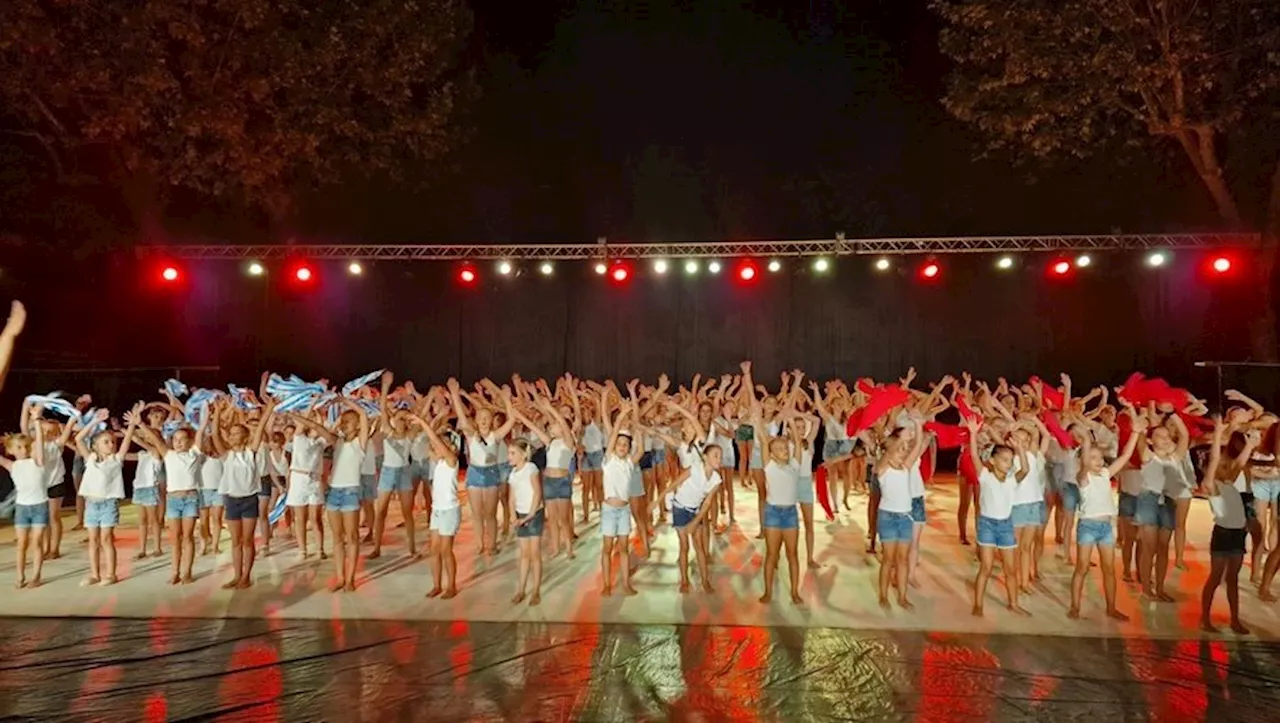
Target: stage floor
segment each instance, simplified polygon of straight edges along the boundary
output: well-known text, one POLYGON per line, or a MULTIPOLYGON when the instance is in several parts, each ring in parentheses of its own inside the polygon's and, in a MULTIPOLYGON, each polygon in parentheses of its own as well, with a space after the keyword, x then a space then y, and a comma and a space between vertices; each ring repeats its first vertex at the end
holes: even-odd
MULTIPOLYGON (((816 530, 819 570, 803 572, 801 607, 788 601, 784 560, 774 603, 759 604, 764 543, 755 539, 754 493, 738 490, 739 526, 715 540, 714 594, 677 592, 675 531, 661 527, 651 557, 634 574, 637 597, 600 597, 598 523, 580 526, 576 560, 547 560, 541 606, 510 605, 516 579, 514 549, 508 545, 491 563, 478 558, 468 513, 458 537, 460 593, 453 601, 428 600, 429 568, 403 554, 403 529, 390 529, 381 560, 361 560, 360 587, 355 593, 328 593, 332 562, 301 561, 291 543, 278 538, 273 555, 259 560, 254 588, 222 591, 230 558, 197 558, 194 585, 169 587, 167 558, 135 563, 136 530, 121 530, 121 582, 111 587, 78 587, 88 564, 83 532, 67 532, 62 559, 47 564, 43 588, 11 591, 0 602, 0 635, 10 642, 0 681, 0 716, 159 721, 221 712, 244 720, 421 719, 424 703, 443 720, 532 720, 767 719, 1071 720, 1106 714, 1166 720, 1270 720, 1280 695, 1280 608, 1260 602, 1247 580, 1242 586, 1242 617, 1255 636, 1203 635, 1198 630, 1198 594, 1208 567, 1209 510, 1203 500, 1193 502, 1186 570, 1169 573, 1175 603, 1149 603, 1130 585, 1120 584, 1120 608, 1132 621, 1118 624, 1103 617, 1097 578, 1091 579, 1082 621, 1066 618, 1070 572, 1049 540, 1041 589, 1024 603, 1032 617, 1015 616, 1003 610, 1003 588, 993 579, 983 620, 970 616, 975 549, 957 543, 954 482, 931 485, 915 609, 883 611, 875 599, 876 560, 865 553, 865 498, 816 530)), ((13 575, 12 530, 3 531, 0 575, 13 575)), ((1226 626, 1225 591, 1219 591, 1216 620, 1226 626)))

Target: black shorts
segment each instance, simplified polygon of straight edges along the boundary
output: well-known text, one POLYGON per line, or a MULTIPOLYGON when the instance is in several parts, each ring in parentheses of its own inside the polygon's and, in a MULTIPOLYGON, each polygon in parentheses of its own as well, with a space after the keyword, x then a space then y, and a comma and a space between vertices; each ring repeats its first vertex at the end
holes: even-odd
POLYGON ((51 500, 65 500, 68 494, 71 490, 71 486, 65 481, 52 487, 49 487, 47 491, 48 498, 51 500))
POLYGON ((1248 534, 1245 528, 1234 529, 1226 528, 1215 525, 1212 531, 1210 550, 1212 556, 1243 556, 1245 552, 1245 545, 1248 534))
POLYGON ((251 495, 243 497, 236 497, 228 495, 224 495, 225 518, 230 521, 257 519, 259 511, 258 495, 251 495))

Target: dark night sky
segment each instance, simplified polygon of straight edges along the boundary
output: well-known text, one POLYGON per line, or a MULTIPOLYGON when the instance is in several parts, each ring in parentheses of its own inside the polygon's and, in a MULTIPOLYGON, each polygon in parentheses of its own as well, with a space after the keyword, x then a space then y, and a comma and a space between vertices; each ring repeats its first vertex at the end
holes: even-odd
POLYGON ((946 63, 936 49, 936 23, 923 0, 631 2, 575 0, 510 3, 503 0, 474 0, 477 56, 486 97, 472 110, 472 137, 426 190, 379 184, 330 190, 307 203, 298 239, 398 242, 587 242, 603 234, 613 239, 674 241, 713 238, 829 237, 841 229, 851 236, 941 235, 1181 230, 1213 220, 1205 198, 1175 157, 1137 158, 1124 165, 1098 160, 1046 168, 1014 168, 1008 159, 974 160, 978 140, 966 126, 947 117, 939 102, 946 63))

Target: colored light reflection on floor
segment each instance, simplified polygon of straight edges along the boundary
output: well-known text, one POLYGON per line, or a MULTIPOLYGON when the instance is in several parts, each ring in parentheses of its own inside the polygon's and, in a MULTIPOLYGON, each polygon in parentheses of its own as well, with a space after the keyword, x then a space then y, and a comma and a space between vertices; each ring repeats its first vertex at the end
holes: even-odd
POLYGON ((0 666, 0 718, 84 718, 110 722, 191 718, 265 721, 421 719, 428 711, 432 720, 908 720, 919 721, 1036 720, 1073 721, 1103 716, 1173 721, 1267 720, 1280 704, 1280 645, 1260 642, 1147 640, 1088 638, 1010 636, 783 628, 502 623, 472 623, 464 629, 441 622, 344 621, 341 646, 327 621, 190 620, 2 619, 0 628, 10 654, 0 666), (155 627, 167 627, 168 651, 155 649, 155 627), (463 645, 470 651, 464 663, 456 653, 463 645), (103 669, 112 671, 105 687, 103 669))

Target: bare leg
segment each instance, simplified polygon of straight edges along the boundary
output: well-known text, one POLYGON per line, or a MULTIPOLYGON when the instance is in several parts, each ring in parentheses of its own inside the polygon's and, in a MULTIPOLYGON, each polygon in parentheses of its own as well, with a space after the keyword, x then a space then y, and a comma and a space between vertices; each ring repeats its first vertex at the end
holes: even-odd
POLYGON ((813 570, 821 566, 815 561, 814 554, 814 541, 815 537, 814 528, 814 513, 813 504, 809 503, 800 503, 800 507, 802 522, 804 526, 804 535, 807 558, 807 566, 813 570))

